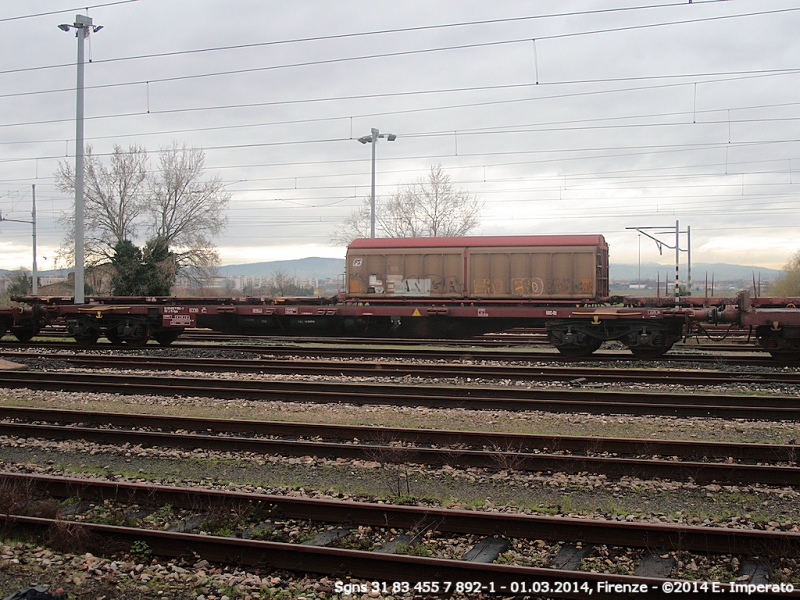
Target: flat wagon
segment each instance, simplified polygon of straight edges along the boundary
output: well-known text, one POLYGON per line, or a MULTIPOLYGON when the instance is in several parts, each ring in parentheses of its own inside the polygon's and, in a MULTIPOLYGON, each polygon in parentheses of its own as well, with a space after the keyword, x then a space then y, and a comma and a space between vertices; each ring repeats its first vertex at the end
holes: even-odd
POLYGON ((185 328, 206 327, 220 332, 256 335, 433 338, 462 338, 519 327, 546 328, 549 342, 566 356, 588 356, 608 340, 623 343, 639 358, 655 358, 668 351, 677 340, 700 330, 700 322, 729 322, 752 328, 761 346, 780 359, 800 360, 800 298, 752 298, 744 291, 735 298, 625 298, 609 296, 609 248, 602 235, 368 239, 354 240, 347 250, 345 284, 338 295, 324 298, 261 298, 89 297, 83 305, 75 305, 72 297, 12 297, 28 306, 0 307, 0 334, 10 331, 20 342, 30 340, 46 323, 64 324, 79 344, 90 346, 103 336, 113 344, 140 346, 152 338, 164 346, 173 342, 185 328))

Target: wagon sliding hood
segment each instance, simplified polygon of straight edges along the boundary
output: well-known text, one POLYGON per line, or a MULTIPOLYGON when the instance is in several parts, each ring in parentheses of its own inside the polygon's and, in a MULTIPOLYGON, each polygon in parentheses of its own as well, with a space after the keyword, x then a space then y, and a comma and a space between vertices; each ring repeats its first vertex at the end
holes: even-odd
POLYGON ((354 240, 348 247, 346 264, 347 272, 347 295, 352 298, 379 298, 398 297, 442 299, 494 299, 581 300, 602 298, 609 296, 608 265, 608 245, 602 235, 543 235, 539 236, 480 236, 441 238, 382 238, 354 240))

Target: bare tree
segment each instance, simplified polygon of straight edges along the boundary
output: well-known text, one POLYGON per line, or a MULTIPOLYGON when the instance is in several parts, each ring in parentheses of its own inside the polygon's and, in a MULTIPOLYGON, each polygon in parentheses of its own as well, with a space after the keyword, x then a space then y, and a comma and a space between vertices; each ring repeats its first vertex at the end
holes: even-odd
MULTIPOLYGON (((87 265, 95 265, 108 260, 113 254, 114 245, 124 240, 135 238, 139 218, 142 214, 146 202, 148 157, 145 149, 135 145, 129 147, 127 151, 116 144, 110 160, 110 166, 106 167, 92 152, 92 148, 87 146, 85 156, 84 216, 85 244, 84 254, 87 265)), ((74 248, 75 216, 73 211, 62 215, 61 221, 69 231, 59 254, 70 262, 74 261, 74 248)), ((75 184, 74 168, 69 164, 60 162, 55 176, 58 190, 74 194, 75 184)))
POLYGON ((203 181, 205 155, 202 150, 175 143, 160 150, 158 172, 151 181, 150 196, 145 210, 151 221, 152 236, 162 238, 174 252, 177 266, 203 272, 214 268, 219 262, 218 252, 210 240, 222 232, 227 224, 227 218, 224 214, 230 199, 230 194, 226 192, 220 178, 216 177, 203 181))
MULTIPOLYGON (((218 177, 203 181, 205 156, 202 150, 174 143, 160 151, 158 168, 154 173, 148 172, 148 154, 142 147, 132 146, 126 151, 116 145, 107 168, 87 146, 85 165, 85 257, 88 267, 109 262, 114 255, 115 246, 124 241, 137 240, 137 234, 145 225, 149 226, 149 241, 159 240, 174 259, 170 264, 196 280, 212 276, 219 261, 218 253, 211 240, 223 231, 228 221, 224 213, 230 198, 218 177)), ((74 263, 74 214, 67 213, 61 218, 69 232, 61 248, 60 257, 74 263)), ((59 189, 66 192, 74 192, 74 168, 61 162, 55 175, 59 189)))
POLYGON ((272 293, 279 296, 284 296, 293 282, 288 272, 283 269, 277 268, 272 272, 272 278, 273 282, 272 289, 272 293))
MULTIPOLYGON (((365 238, 370 236, 371 228, 371 199, 366 197, 359 208, 351 213, 336 229, 330 238, 330 242, 340 245, 346 246, 353 240, 359 238, 365 238)), ((376 197, 376 214, 380 209, 380 203, 376 197)))
MULTIPOLYGON (((376 198, 376 224, 384 237, 440 237, 463 236, 475 229, 480 223, 480 213, 484 205, 477 197, 454 187, 450 178, 444 171, 441 165, 432 166, 429 173, 412 184, 400 188, 387 200, 379 202, 376 198)), ((362 206, 348 217, 331 237, 331 241, 346 244, 358 237, 367 237, 370 229, 370 199, 366 198, 362 206)))

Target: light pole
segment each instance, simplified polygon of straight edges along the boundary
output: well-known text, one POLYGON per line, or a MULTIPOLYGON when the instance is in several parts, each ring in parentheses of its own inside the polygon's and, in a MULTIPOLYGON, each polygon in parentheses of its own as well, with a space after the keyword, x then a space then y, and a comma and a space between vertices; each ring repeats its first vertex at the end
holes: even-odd
POLYGON ((64 31, 75 29, 78 42, 77 57, 77 72, 76 133, 75 202, 75 259, 74 304, 84 304, 84 298, 84 41, 90 33, 99 31, 103 27, 94 25, 91 17, 76 14, 75 22, 71 25, 65 23, 57 26, 64 31))
POLYGON ((642 289, 641 278, 641 233, 639 233, 638 238, 638 280, 637 282, 640 290, 642 289))
POLYGON ((380 134, 378 129, 372 127, 370 135, 359 138, 358 141, 364 144, 371 143, 372 147, 371 178, 371 212, 370 237, 375 239, 375 225, 376 197, 375 193, 376 187, 376 147, 378 138, 384 138, 388 141, 395 141, 397 136, 394 134, 380 134))

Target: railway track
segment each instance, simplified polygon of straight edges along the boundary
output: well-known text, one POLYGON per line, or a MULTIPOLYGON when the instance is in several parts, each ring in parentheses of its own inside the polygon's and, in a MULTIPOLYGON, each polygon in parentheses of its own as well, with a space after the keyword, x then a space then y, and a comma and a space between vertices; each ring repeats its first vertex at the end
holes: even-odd
MULTIPOLYGON (((324 345, 338 344, 401 345, 412 346, 427 345, 461 347, 476 347, 491 348, 543 346, 549 346, 545 329, 515 329, 504 333, 486 334, 463 340, 453 339, 370 338, 344 337, 320 337, 294 338, 299 343, 310 343, 324 345)), ((747 331, 726 326, 721 328, 706 326, 706 333, 710 341, 702 341, 699 336, 687 338, 684 342, 679 342, 676 347, 702 350, 740 352, 738 351, 757 352, 763 351, 751 338, 747 331)), ((267 343, 285 343, 288 338, 276 336, 242 335, 222 334, 210 330, 190 328, 184 331, 179 339, 184 342, 238 342, 257 340, 267 343)), ((47 326, 40 331, 38 337, 73 339, 64 326, 47 326)))
MULTIPOLYGON (((429 347, 430 341, 426 345, 412 346, 402 343, 387 345, 361 339, 362 345, 340 345, 282 341, 277 343, 241 344, 173 343, 169 349, 248 352, 258 355, 293 357, 302 356, 332 358, 349 358, 356 357, 380 359, 390 356, 397 359, 452 360, 490 360, 512 362, 546 361, 560 363, 605 363, 620 362, 640 364, 656 363, 661 364, 679 363, 737 366, 755 366, 772 367, 798 364, 778 360, 755 348, 752 355, 700 353, 694 350, 668 353, 655 361, 648 361, 637 358, 625 351, 617 352, 611 350, 599 351, 588 357, 566 357, 549 348, 535 349, 528 348, 511 350, 506 349, 471 347, 429 347)), ((28 349, 43 348, 55 350, 74 351, 79 348, 76 344, 64 341, 45 341, 25 343, 0 342, 0 347, 11 352, 28 349)), ((96 350, 121 350, 109 344, 98 344, 96 350)), ((152 344, 146 348, 160 351, 166 349, 152 344)))
POLYGON ((470 387, 458 389, 447 385, 420 385, 277 381, 226 379, 222 378, 100 374, 81 372, 48 372, 0 371, 0 387, 127 394, 199 396, 227 399, 234 398, 271 401, 441 407, 489 410, 534 410, 599 414, 669 415, 782 420, 800 420, 800 404, 795 396, 779 396, 716 394, 677 394, 672 392, 595 390, 586 388, 558 389, 545 388, 523 389, 512 387, 470 387))
POLYGON ((700 483, 759 484, 800 487, 799 448, 793 445, 724 443, 663 440, 517 434, 380 427, 251 421, 8 407, 0 407, 0 435, 35 438, 81 440, 114 445, 136 445, 284 455, 373 460, 380 462, 407 463, 529 471, 602 474, 612 478, 624 476, 696 481, 700 483))
MULTIPOLYGON (((298 343, 309 343, 325 345, 336 344, 403 345, 414 346, 425 345, 463 347, 502 348, 525 347, 549 347, 549 342, 545 333, 541 331, 536 333, 522 333, 488 334, 463 340, 447 339, 374 338, 347 338, 343 337, 325 338, 324 337, 299 339, 298 343)), ((685 341, 676 343, 676 348, 710 351, 745 352, 764 352, 759 345, 744 334, 726 342, 702 341, 697 338, 689 338, 685 341)), ((182 333, 179 339, 185 342, 238 342, 256 339, 263 340, 268 343, 278 343, 285 342, 286 338, 267 336, 226 335, 209 332, 189 332, 182 333)))
MULTIPOLYGON (((191 555, 211 561, 334 575, 344 574, 367 581, 377 580, 390 593, 403 593, 397 585, 429 585, 428 589, 418 588, 421 596, 432 595, 430 585, 448 586, 447 592, 545 595, 549 597, 584 598, 590 594, 603 597, 623 589, 642 589, 648 597, 668 597, 677 589, 689 594, 703 582, 669 579, 676 563, 673 553, 732 554, 740 557, 742 578, 752 585, 767 584, 764 562, 800 556, 800 533, 704 527, 656 523, 638 523, 353 502, 67 478, 0 473, 0 484, 6 489, 25 490, 24 498, 4 517, 9 527, 43 534, 49 531, 72 532, 76 539, 110 540, 124 550, 143 543, 157 555, 173 557, 191 555), (591 556, 597 545, 629 548, 639 559, 634 576, 576 570, 582 559, 591 556), (400 554, 401 549, 428 542, 432 536, 469 535, 475 540, 471 550, 457 559, 400 554), (501 553, 537 539, 559 548, 545 568, 493 562, 501 553), (242 514, 242 507, 249 507, 254 518, 227 537, 201 532, 203 520, 214 508, 242 514), (334 547, 335 542, 360 528, 387 533, 387 543, 359 551, 334 547), (188 511, 180 525, 164 532, 145 525, 142 515, 167 505, 188 511), (29 516, 30 500, 44 497, 73 500, 60 519, 29 516), (254 539, 264 537, 282 540, 281 531, 287 519, 309 521, 314 534, 304 544, 254 539), (92 523, 92 503, 114 503, 118 514, 126 515, 127 526, 92 523), (81 513, 81 523, 70 519, 69 513, 81 513)), ((723 593, 737 592, 732 583, 718 582, 714 588, 723 593)), ((800 596, 788 586, 771 595, 800 596)))
POLYGON ((0 352, 0 356, 9 360, 51 360, 69 363, 81 368, 169 371, 227 372, 246 373, 321 375, 370 376, 500 379, 570 382, 581 385, 595 383, 610 384, 644 383, 694 385, 735 384, 800 384, 800 372, 774 371, 755 372, 661 369, 614 369, 595 367, 545 367, 541 366, 449 363, 445 364, 378 361, 355 361, 284 360, 262 356, 258 359, 201 358, 189 357, 55 353, 46 355, 24 352, 0 352))

